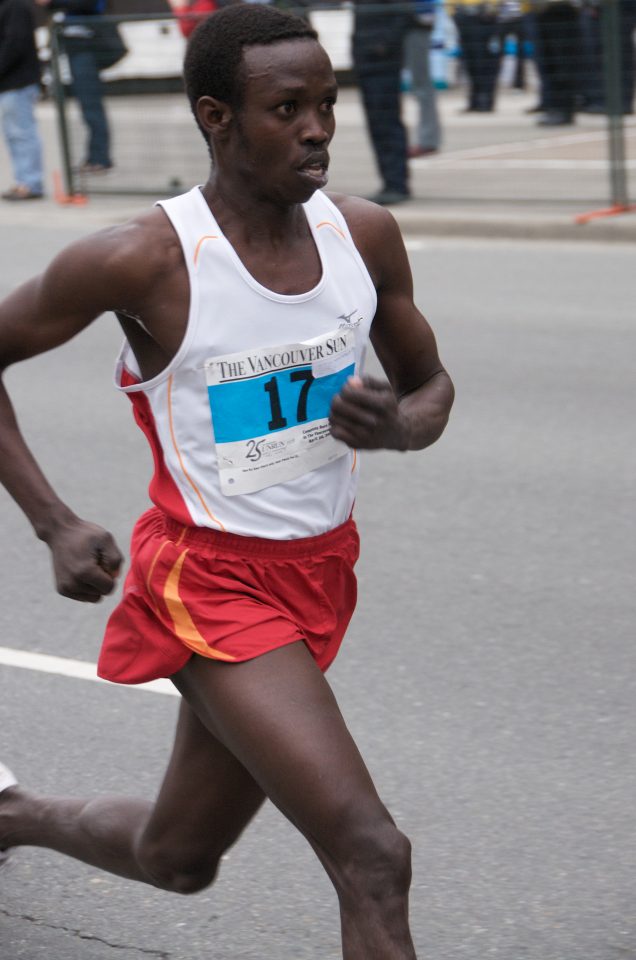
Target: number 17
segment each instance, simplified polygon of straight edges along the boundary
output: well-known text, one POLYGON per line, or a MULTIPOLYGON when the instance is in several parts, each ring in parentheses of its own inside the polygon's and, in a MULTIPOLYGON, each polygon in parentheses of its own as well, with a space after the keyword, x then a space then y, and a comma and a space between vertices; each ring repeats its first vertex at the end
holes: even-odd
MULTIPOLYGON (((315 379, 310 369, 302 369, 289 372, 290 382, 299 382, 304 381, 299 394, 296 415, 296 423, 302 423, 307 421, 307 403, 309 390, 315 379)), ((268 423, 268 428, 272 430, 283 429, 287 424, 287 420, 283 415, 282 411, 278 384, 276 376, 274 376, 264 384, 264 390, 269 395, 271 414, 271 419, 268 423)))

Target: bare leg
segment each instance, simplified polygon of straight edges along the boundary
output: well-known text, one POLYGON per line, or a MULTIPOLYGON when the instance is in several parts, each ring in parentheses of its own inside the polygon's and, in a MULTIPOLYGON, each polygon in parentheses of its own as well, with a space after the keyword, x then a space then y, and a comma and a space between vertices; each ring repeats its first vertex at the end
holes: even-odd
POLYGON ((302 643, 295 643, 243 664, 226 664, 194 657, 173 680, 207 728, 237 757, 266 794, 311 843, 334 884, 340 902, 344 960, 414 960, 415 954, 408 926, 408 891, 411 879, 409 842, 398 830, 378 796, 368 772, 347 729, 329 685, 302 643))
POLYGON ((142 801, 105 798, 87 801, 37 798, 16 787, 0 795, 0 847, 29 844, 48 847, 123 876, 184 893, 201 889, 213 880, 220 856, 238 837, 267 795, 308 839, 335 885, 340 904, 344 960, 416 960, 408 925, 408 893, 410 882, 410 844, 397 828, 377 794, 367 770, 343 720, 329 685, 302 643, 295 643, 242 664, 227 664, 194 656, 173 681, 187 701, 182 706, 173 755, 155 806, 142 801), (186 801, 189 818, 182 817, 186 801))
POLYGON ((185 702, 181 707, 173 753, 156 803, 135 799, 108 796, 85 800, 36 796, 19 787, 12 787, 0 795, 0 847, 26 845, 46 847, 122 876, 184 893, 200 889, 212 881, 221 855, 237 838, 263 801, 264 796, 251 777, 234 758, 200 723, 185 702), (183 816, 184 798, 187 798, 187 817, 183 816))

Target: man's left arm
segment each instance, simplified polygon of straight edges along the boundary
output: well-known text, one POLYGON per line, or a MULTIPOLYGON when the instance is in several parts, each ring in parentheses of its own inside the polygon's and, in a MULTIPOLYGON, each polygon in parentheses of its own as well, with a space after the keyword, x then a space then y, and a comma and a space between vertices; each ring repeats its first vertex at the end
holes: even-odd
POLYGON ((350 221, 354 238, 375 283, 378 294, 378 304, 371 330, 371 341, 389 382, 370 377, 352 377, 332 402, 330 421, 332 435, 354 448, 416 450, 430 445, 440 437, 447 423, 454 397, 453 385, 439 358, 435 337, 430 326, 414 304, 412 276, 405 247, 396 222, 388 212, 375 207, 372 212, 366 203, 350 221))

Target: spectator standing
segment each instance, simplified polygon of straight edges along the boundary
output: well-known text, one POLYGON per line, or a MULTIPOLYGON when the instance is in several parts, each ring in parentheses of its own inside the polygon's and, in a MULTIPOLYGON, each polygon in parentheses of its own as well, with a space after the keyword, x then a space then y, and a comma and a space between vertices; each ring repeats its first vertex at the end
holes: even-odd
POLYGON ((43 193, 42 149, 33 108, 39 95, 40 68, 34 36, 34 19, 32 10, 27 0, 0 0, 0 116, 3 133, 9 152, 15 184, 1 195, 3 199, 9 201, 19 201, 42 198, 43 193))
POLYGON ((503 40, 498 3, 484 2, 477 0, 455 0, 454 19, 458 31, 462 58, 465 67, 468 83, 468 102, 464 112, 490 112, 494 110, 497 84, 503 53, 503 40))
POLYGON ((414 144, 408 150, 408 157, 413 158, 429 155, 438 151, 441 143, 441 130, 437 106, 435 88, 431 77, 430 64, 430 55, 431 37, 435 16, 435 0, 416 0, 415 4, 416 8, 411 27, 407 33, 405 40, 405 66, 410 73, 412 94, 416 97, 418 108, 418 119, 414 144))
POLYGON ((405 37, 412 23, 413 15, 399 0, 381 0, 368 10, 368 1, 356 0, 352 51, 353 63, 362 98, 368 130, 383 184, 379 192, 368 198, 382 205, 399 203, 409 199, 406 131, 401 118, 401 75, 405 37))
POLYGON ((636 0, 620 0, 619 6, 621 48, 622 92, 623 101, 622 108, 624 114, 632 114, 636 81, 636 55, 634 34, 636 30, 636 0))
POLYGON ((103 92, 96 52, 96 31, 90 24, 82 22, 81 18, 98 16, 104 13, 104 0, 35 0, 38 4, 54 12, 63 14, 64 22, 62 29, 63 48, 67 55, 71 74, 73 93, 77 100, 88 132, 86 156, 79 169, 81 173, 94 174, 105 172, 113 166, 110 151, 110 129, 103 101, 103 92))
POLYGON ((524 0, 522 7, 524 15, 524 24, 525 34, 532 50, 532 56, 538 77, 538 102, 525 110, 527 114, 541 114, 545 112, 549 101, 548 82, 545 67, 545 57, 542 48, 537 23, 536 4, 529 0, 524 0))
POLYGON ((605 97, 603 81, 603 67, 601 17, 601 7, 600 0, 584 0, 581 12, 582 74, 581 103, 581 111, 591 113, 605 113, 605 97))
MULTIPOLYGON (((582 111, 589 113, 606 113, 606 95, 603 71, 604 55, 603 51, 602 8, 601 0, 585 0, 581 13, 581 25, 583 60, 583 67, 582 111)), ((636 0, 618 0, 618 34, 617 43, 620 53, 621 86, 620 91, 620 108, 623 114, 631 114, 633 110, 635 67, 634 32, 636 25, 636 0)))
POLYGON ((537 123, 542 126, 568 125, 574 122, 578 96, 581 90, 582 41, 579 3, 568 0, 541 0, 536 9, 536 24, 546 81, 544 89, 545 112, 537 123))

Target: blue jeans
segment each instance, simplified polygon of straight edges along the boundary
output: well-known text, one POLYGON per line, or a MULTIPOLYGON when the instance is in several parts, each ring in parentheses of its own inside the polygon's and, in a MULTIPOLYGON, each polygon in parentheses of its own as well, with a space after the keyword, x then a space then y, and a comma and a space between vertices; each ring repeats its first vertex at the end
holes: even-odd
POLYGON ((34 113, 34 107, 39 95, 39 89, 37 83, 20 89, 0 92, 0 120, 10 156, 15 184, 29 189, 33 193, 43 193, 42 150, 34 113))
POLYGON ((88 140, 85 163, 111 166, 109 127, 102 99, 102 86, 94 54, 90 50, 78 51, 68 50, 68 57, 72 80, 73 93, 78 101, 84 121, 88 130, 88 140))

